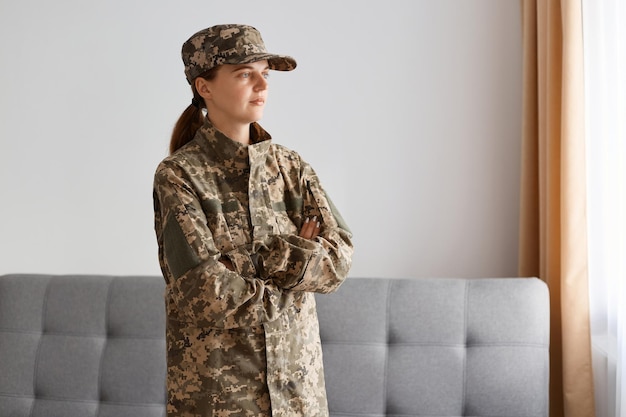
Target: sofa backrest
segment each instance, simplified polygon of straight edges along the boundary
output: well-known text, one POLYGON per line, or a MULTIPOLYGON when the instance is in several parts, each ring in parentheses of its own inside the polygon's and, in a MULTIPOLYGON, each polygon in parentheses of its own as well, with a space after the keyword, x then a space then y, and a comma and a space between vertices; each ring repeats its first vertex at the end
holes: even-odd
POLYGON ((547 285, 535 278, 481 279, 348 279, 336 293, 318 297, 317 302, 331 416, 475 416, 546 417, 548 413, 549 343, 549 305, 547 285))
POLYGON ((153 277, 75 276, 12 275, 0 277, 0 416, 23 417, 114 417, 119 416, 148 417, 165 417, 165 314, 163 298, 164 288, 163 279, 153 277))
MULTIPOLYGON (((548 386, 548 300, 546 284, 536 279, 388 279, 350 278, 335 294, 317 296, 328 396, 331 416, 441 415, 456 416, 547 416, 548 386)), ((69 417, 165 416, 165 363, 163 281, 162 277, 8 275, 0 277, 0 416, 69 417)))

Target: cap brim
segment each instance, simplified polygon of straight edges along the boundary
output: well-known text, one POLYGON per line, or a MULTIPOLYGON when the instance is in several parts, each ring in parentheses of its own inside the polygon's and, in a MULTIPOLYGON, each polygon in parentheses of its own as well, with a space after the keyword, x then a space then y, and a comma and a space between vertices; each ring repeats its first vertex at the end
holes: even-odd
POLYGON ((292 57, 284 55, 279 55, 267 53, 260 53, 247 56, 245 60, 239 63, 249 63, 262 60, 267 60, 270 69, 280 71, 290 71, 295 69, 297 65, 296 60, 292 57))

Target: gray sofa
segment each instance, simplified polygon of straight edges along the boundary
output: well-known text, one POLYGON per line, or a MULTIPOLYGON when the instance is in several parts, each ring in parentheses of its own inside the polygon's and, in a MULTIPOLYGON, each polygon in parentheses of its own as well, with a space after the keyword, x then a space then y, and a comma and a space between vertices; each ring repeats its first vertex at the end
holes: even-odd
MULTIPOLYGON (((549 304, 547 286, 536 278, 476 279, 389 279, 349 278, 335 294, 317 296, 330 411, 332 416, 490 416, 531 417, 548 415, 548 376, 549 304)), ((161 277, 133 276, 56 276, 23 274, 0 276, 0 417, 110 417, 125 416, 140 417, 165 416, 165 363, 163 281, 161 277)))

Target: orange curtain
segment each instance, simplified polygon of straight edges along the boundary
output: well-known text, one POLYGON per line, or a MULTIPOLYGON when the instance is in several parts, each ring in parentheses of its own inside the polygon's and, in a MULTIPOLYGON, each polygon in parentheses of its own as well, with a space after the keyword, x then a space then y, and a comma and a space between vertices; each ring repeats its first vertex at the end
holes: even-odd
POLYGON ((519 271, 520 276, 538 276, 548 284, 551 302, 550 417, 594 417, 594 405, 589 322, 589 309, 587 275, 587 241, 583 62, 582 11, 581 0, 521 0, 523 40, 523 131, 519 271))

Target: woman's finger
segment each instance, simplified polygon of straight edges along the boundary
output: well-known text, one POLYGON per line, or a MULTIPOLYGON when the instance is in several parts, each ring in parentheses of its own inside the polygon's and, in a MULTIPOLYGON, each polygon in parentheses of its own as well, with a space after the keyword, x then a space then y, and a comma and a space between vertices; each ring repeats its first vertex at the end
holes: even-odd
POLYGON ((320 224, 317 220, 316 215, 313 219, 307 218, 304 223, 301 229, 300 233, 300 237, 307 239, 312 239, 316 237, 319 233, 320 229, 320 224))
POLYGON ((304 223, 303 224, 299 235, 304 238, 307 239, 311 239, 313 221, 312 223, 310 220, 311 219, 307 217, 304 223))
POLYGON ((319 235, 321 229, 321 225, 319 221, 316 221, 316 219, 310 223, 314 223, 313 229, 312 232, 310 239, 313 239, 319 235))

